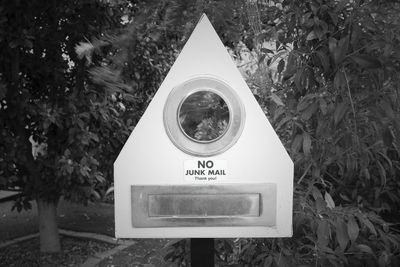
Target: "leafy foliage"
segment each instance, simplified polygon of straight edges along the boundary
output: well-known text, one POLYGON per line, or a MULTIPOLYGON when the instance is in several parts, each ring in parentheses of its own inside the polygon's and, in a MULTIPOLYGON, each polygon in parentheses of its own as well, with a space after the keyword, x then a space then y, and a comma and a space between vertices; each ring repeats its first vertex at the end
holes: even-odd
POLYGON ((256 97, 282 140, 295 163, 293 239, 243 239, 218 241, 217 256, 221 265, 260 266, 399 266, 399 229, 397 225, 399 214, 396 208, 399 204, 400 186, 398 179, 400 167, 399 133, 400 110, 398 89, 400 64, 399 4, 392 1, 337 1, 312 0, 306 1, 259 1, 245 4, 241 9, 247 11, 249 21, 240 26, 249 31, 240 37, 247 47, 257 55, 257 69, 251 73, 248 80, 256 97), (265 46, 272 39, 275 47, 265 46))
MULTIPOLYGON (((110 172, 109 164, 121 145, 121 136, 128 134, 119 117, 120 108, 115 101, 110 101, 112 96, 93 86, 88 77, 85 67, 85 59, 79 58, 75 52, 75 45, 87 36, 100 34, 104 30, 116 27, 119 23, 119 14, 111 17, 108 12, 116 7, 101 2, 93 1, 80 2, 59 1, 55 4, 48 1, 23 3, 18 0, 8 3, 3 3, 0 9, 2 20, 0 33, 1 59, 0 73, 1 85, 0 123, 1 127, 0 160, 0 188, 17 188, 23 192, 22 201, 39 198, 54 202, 62 195, 75 199, 87 200, 95 185, 104 183, 110 172)), ((17 202, 18 207, 25 202, 17 202)))
MULTIPOLYGON (((288 56, 280 61, 276 72, 281 76, 272 85, 273 94, 259 94, 269 111, 269 118, 287 146, 295 165, 294 237, 289 241, 247 240, 246 246, 254 246, 259 249, 267 247, 269 252, 257 263, 266 266, 290 266, 302 264, 341 266, 345 265, 362 266, 396 266, 398 262, 398 228, 382 219, 393 220, 399 216, 395 208, 399 203, 399 183, 396 178, 399 174, 398 130, 396 125, 399 121, 398 75, 399 69, 398 45, 400 40, 398 29, 398 4, 367 1, 311 1, 292 3, 284 1, 279 5, 271 6, 266 20, 273 20, 279 15, 279 21, 270 29, 277 37, 276 43, 277 51, 287 51, 288 56)), ((246 247, 243 251, 244 262, 256 263, 255 253, 246 247)))
POLYGON ((190 240, 188 239, 174 239, 166 244, 163 250, 164 257, 170 264, 170 266, 190 266, 190 240))

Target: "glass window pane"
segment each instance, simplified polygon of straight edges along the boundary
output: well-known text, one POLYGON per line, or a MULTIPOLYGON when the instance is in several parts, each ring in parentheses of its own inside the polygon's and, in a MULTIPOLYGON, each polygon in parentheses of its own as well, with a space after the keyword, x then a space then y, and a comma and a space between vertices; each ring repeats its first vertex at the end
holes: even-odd
POLYGON ((203 90, 205 91, 199 91, 188 96, 181 105, 179 112, 179 122, 182 130, 187 136, 197 141, 205 142, 209 142, 217 139, 225 133, 229 123, 229 109, 223 98, 211 91, 203 90))

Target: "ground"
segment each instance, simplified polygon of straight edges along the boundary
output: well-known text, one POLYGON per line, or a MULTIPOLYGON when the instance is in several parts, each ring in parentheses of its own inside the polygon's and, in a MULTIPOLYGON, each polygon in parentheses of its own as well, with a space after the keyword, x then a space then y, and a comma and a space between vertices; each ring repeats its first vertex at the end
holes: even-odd
POLYGON ((32 267, 40 266, 41 267, 64 266, 78 266, 82 264, 87 260, 88 256, 93 256, 111 249, 115 246, 114 245, 102 242, 84 239, 79 239, 63 236, 61 236, 61 241, 63 252, 59 254, 41 254, 39 251, 39 238, 32 238, 28 240, 10 245, 0 249, 0 266, 15 267, 27 266, 32 267))
MULTIPOLYGON (((61 201, 58 208, 58 222, 61 229, 69 230, 77 232, 82 232, 97 233, 113 237, 114 235, 114 209, 113 205, 101 203, 92 203, 86 206, 65 201, 61 201)), ((163 249, 168 240, 158 239, 139 239, 134 240, 133 244, 106 257, 95 266, 113 266, 164 266, 168 264, 163 261, 163 249)), ((32 209, 27 211, 11 211, 13 201, 0 201, 0 245, 5 242, 31 234, 37 233, 38 229, 37 220, 37 206, 32 202, 32 209)), ((66 237, 62 237, 63 247, 68 252, 57 257, 64 262, 61 266, 76 266, 83 263, 82 255, 88 257, 97 253, 106 251, 118 247, 118 244, 110 246, 89 240, 84 241, 80 240, 71 241, 71 238, 66 237), (78 256, 73 259, 69 259, 69 253, 77 253, 78 256)), ((25 264, 18 264, 18 266, 28 266, 33 262, 41 262, 30 266, 51 266, 51 264, 42 264, 49 261, 49 256, 37 257, 38 251, 36 251, 38 246, 37 239, 26 240, 13 245, 0 249, 1 254, 7 255, 8 260, 16 263, 21 260, 12 257, 30 257, 31 262, 25 264)), ((0 266, 6 265, 11 266, 3 260, 0 266)), ((50 257, 52 261, 55 258, 50 257)))
MULTIPOLYGON (((86 206, 65 201, 60 201, 58 208, 58 222, 60 228, 69 230, 85 232, 93 232, 113 236, 114 234, 114 208, 112 205, 100 203, 93 203, 86 206)), ((2 203, 0 201, 0 242, 8 240, 25 235, 35 233, 38 231, 37 217, 37 209, 36 204, 32 201, 32 209, 26 211, 24 210, 20 212, 15 211, 11 211, 13 203, 12 201, 7 201, 2 203)))

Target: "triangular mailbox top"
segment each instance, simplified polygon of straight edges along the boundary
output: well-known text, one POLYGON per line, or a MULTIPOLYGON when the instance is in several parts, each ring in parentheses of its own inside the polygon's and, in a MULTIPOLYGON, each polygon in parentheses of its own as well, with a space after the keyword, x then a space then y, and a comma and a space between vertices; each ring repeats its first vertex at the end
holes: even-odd
POLYGON ((292 228, 293 164, 285 149, 212 26, 207 16, 203 15, 183 49, 120 153, 114 165, 115 189, 115 212, 116 236, 129 238, 144 237, 162 237, 166 238, 183 237, 279 237, 291 236, 292 228), (179 111, 185 98, 202 90, 206 90, 221 96, 228 106, 230 113, 228 128, 221 138, 208 142, 195 142, 179 126, 179 111))

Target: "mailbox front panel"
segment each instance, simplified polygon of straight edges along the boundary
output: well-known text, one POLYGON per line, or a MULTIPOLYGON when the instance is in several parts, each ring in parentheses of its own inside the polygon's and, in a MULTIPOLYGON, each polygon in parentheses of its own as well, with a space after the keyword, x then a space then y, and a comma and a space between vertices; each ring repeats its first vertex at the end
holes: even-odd
POLYGON ((132 226, 137 228, 162 227, 207 227, 218 226, 222 227, 241 226, 265 226, 272 227, 276 225, 276 185, 271 183, 269 184, 255 184, 231 185, 227 184, 215 185, 172 185, 164 186, 144 185, 131 187, 132 205, 132 226))
POLYGON ((117 238, 194 238, 279 237, 292 236, 293 162, 266 117, 206 16, 203 16, 140 120, 126 142, 114 165, 115 226, 117 238))

